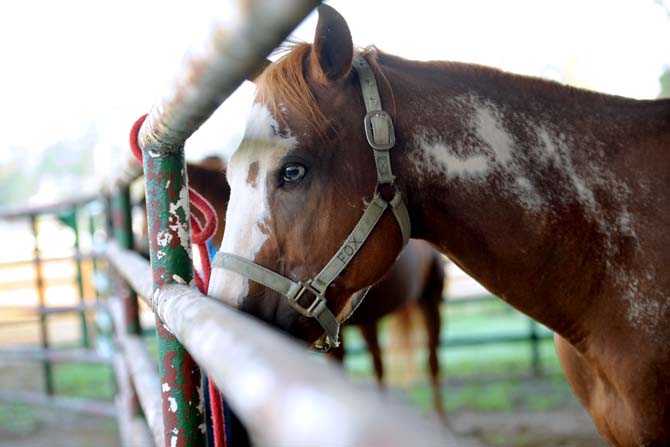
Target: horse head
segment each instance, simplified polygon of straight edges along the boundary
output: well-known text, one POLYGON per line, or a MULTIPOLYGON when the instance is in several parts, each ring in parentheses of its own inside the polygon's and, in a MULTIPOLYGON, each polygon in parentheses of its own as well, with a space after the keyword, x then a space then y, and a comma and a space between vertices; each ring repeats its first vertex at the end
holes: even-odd
POLYGON ((314 44, 297 44, 256 78, 257 92, 242 142, 229 161, 227 173, 231 194, 226 217, 226 230, 221 245, 222 259, 215 260, 209 294, 232 304, 310 343, 314 343, 330 327, 331 345, 336 337, 336 328, 354 309, 361 294, 355 293, 377 282, 391 267, 409 236, 409 223, 400 188, 394 183, 390 163, 388 143, 394 138, 390 116, 380 111, 372 112, 364 100, 361 83, 379 83, 372 95, 379 95, 384 107, 391 103, 389 88, 373 70, 374 61, 361 61, 363 56, 355 54, 350 31, 343 17, 329 6, 320 6, 314 44), (329 313, 328 318, 310 318, 319 312, 329 313))

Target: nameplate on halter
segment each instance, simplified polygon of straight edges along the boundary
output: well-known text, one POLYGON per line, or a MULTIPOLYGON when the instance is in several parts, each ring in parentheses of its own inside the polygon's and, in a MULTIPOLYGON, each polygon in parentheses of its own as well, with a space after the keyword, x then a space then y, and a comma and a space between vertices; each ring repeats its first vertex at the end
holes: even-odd
POLYGON ((388 203, 376 192, 374 196, 361 218, 349 236, 341 246, 336 254, 317 276, 312 280, 312 286, 324 294, 327 286, 333 282, 345 268, 367 239, 388 206, 388 203))

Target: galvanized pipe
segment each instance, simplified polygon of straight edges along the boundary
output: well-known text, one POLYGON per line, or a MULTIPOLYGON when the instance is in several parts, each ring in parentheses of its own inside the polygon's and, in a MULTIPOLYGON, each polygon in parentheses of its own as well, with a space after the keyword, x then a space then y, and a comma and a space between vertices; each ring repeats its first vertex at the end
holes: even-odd
POLYGON ((0 389, 0 401, 18 402, 22 402, 42 407, 50 407, 63 409, 69 411, 75 411, 87 414, 113 417, 117 416, 115 407, 112 403, 104 401, 78 398, 61 396, 50 396, 40 393, 10 389, 6 390, 0 389))
MULTIPOLYGON (((125 404, 128 408, 133 408, 133 400, 137 398, 144 414, 148 426, 152 434, 153 442, 156 446, 166 446, 162 412, 161 391, 161 385, 156 367, 143 342, 141 336, 129 334, 123 330, 124 320, 124 304, 117 298, 111 297, 109 301, 109 307, 113 317, 116 328, 116 341, 123 355, 123 363, 132 382, 132 393, 125 396, 129 399, 125 404)), ((117 364, 117 374, 121 366, 117 364)))
POLYGON ((0 209, 0 219, 5 219, 9 220, 14 219, 22 219, 28 216, 35 215, 55 214, 60 211, 68 209, 74 206, 81 205, 94 201, 100 197, 98 194, 92 194, 90 195, 83 195, 75 198, 40 206, 21 207, 0 209))
POLYGON ((117 408, 117 416, 122 446, 153 446, 155 442, 145 420, 142 416, 137 414, 136 406, 133 402, 134 398, 134 391, 126 364, 125 357, 120 352, 115 353, 113 362, 117 387, 115 399, 115 403, 117 408))
POLYGON ((76 348, 77 349, 45 348, 38 349, 30 348, 8 348, 4 349, 0 349, 0 360, 21 360, 40 361, 45 364, 49 364, 50 369, 53 363, 62 363, 73 362, 103 364, 110 364, 110 359, 99 354, 95 350, 76 348))
POLYGON ((110 244, 108 255, 110 261, 154 310, 214 381, 245 425, 256 443, 267 445, 345 445, 350 446, 463 445, 474 446, 481 445, 475 440, 456 437, 435 420, 420 416, 373 389, 365 389, 352 385, 335 366, 318 361, 307 353, 306 349, 270 327, 220 302, 204 296, 189 287, 178 285, 166 285, 155 292, 143 277, 149 274, 149 265, 138 255, 110 244))
POLYGON ((240 0, 231 3, 229 8, 222 8, 226 16, 216 23, 210 40, 202 45, 199 52, 192 52, 168 96, 153 108, 140 131, 140 148, 153 154, 177 152, 184 143, 235 89, 247 78, 256 73, 266 62, 266 58, 288 35, 320 2, 316 0, 240 0))
MULTIPOLYGON (((225 12, 226 18, 216 25, 210 38, 201 48, 201 52, 191 53, 174 87, 160 103, 153 107, 139 132, 138 141, 142 150, 153 283, 154 290, 171 283, 190 284, 193 280, 193 274, 189 219, 190 215, 183 146, 186 140, 249 75, 257 71, 265 62, 266 57, 319 2, 312 0, 290 0, 279 2, 275 0, 240 0, 225 12)), ((167 444, 175 446, 199 445, 204 442, 202 405, 200 401, 200 371, 188 353, 157 319, 158 344, 160 357, 159 368, 163 390, 163 412, 167 444)))

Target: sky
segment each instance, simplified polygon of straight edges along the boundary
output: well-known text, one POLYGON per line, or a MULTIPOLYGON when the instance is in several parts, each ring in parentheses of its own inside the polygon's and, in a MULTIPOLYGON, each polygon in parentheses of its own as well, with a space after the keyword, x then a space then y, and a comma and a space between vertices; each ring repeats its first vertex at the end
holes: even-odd
MULTIPOLYGON (((168 90, 190 45, 203 39, 217 17, 225 20, 228 1, 118 0, 110 3, 77 0, 45 1, 0 2, 0 164, 7 160, 13 151, 24 151, 37 158, 46 145, 74 139, 93 127, 101 138, 96 147, 96 167, 102 174, 121 162, 130 124, 168 90)), ((349 23, 355 44, 362 46, 373 44, 387 52, 418 60, 442 59, 485 64, 518 73, 539 76, 598 91, 638 98, 655 98, 659 91, 658 77, 670 63, 670 23, 666 9, 653 0, 444 0, 440 1, 334 0, 327 2, 341 12, 349 23)), ((187 144, 187 158, 197 159, 214 152, 231 152, 243 130, 245 117, 254 88, 248 84, 239 90, 187 144)), ((296 37, 311 42, 317 17, 313 13, 295 32, 296 37)))

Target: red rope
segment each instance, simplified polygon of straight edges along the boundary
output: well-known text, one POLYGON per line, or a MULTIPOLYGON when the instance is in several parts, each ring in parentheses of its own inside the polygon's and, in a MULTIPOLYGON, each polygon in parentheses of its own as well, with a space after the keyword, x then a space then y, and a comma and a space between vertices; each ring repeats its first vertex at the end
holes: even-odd
MULTIPOLYGON (((189 185, 189 198, 191 205, 201 213, 204 218, 204 228, 196 217, 191 213, 190 218, 192 243, 197 246, 200 254, 203 272, 202 277, 194 268, 194 278, 197 287, 203 294, 207 294, 211 272, 211 264, 206 244, 216 231, 217 223, 217 215, 211 204, 189 185)), ((211 413, 215 447, 226 447, 225 424, 221 396, 211 380, 208 380, 211 413)), ((133 125, 130 132, 129 140, 131 151, 139 163, 143 163, 141 149, 138 142, 139 130, 147 117, 145 113, 133 125)))

